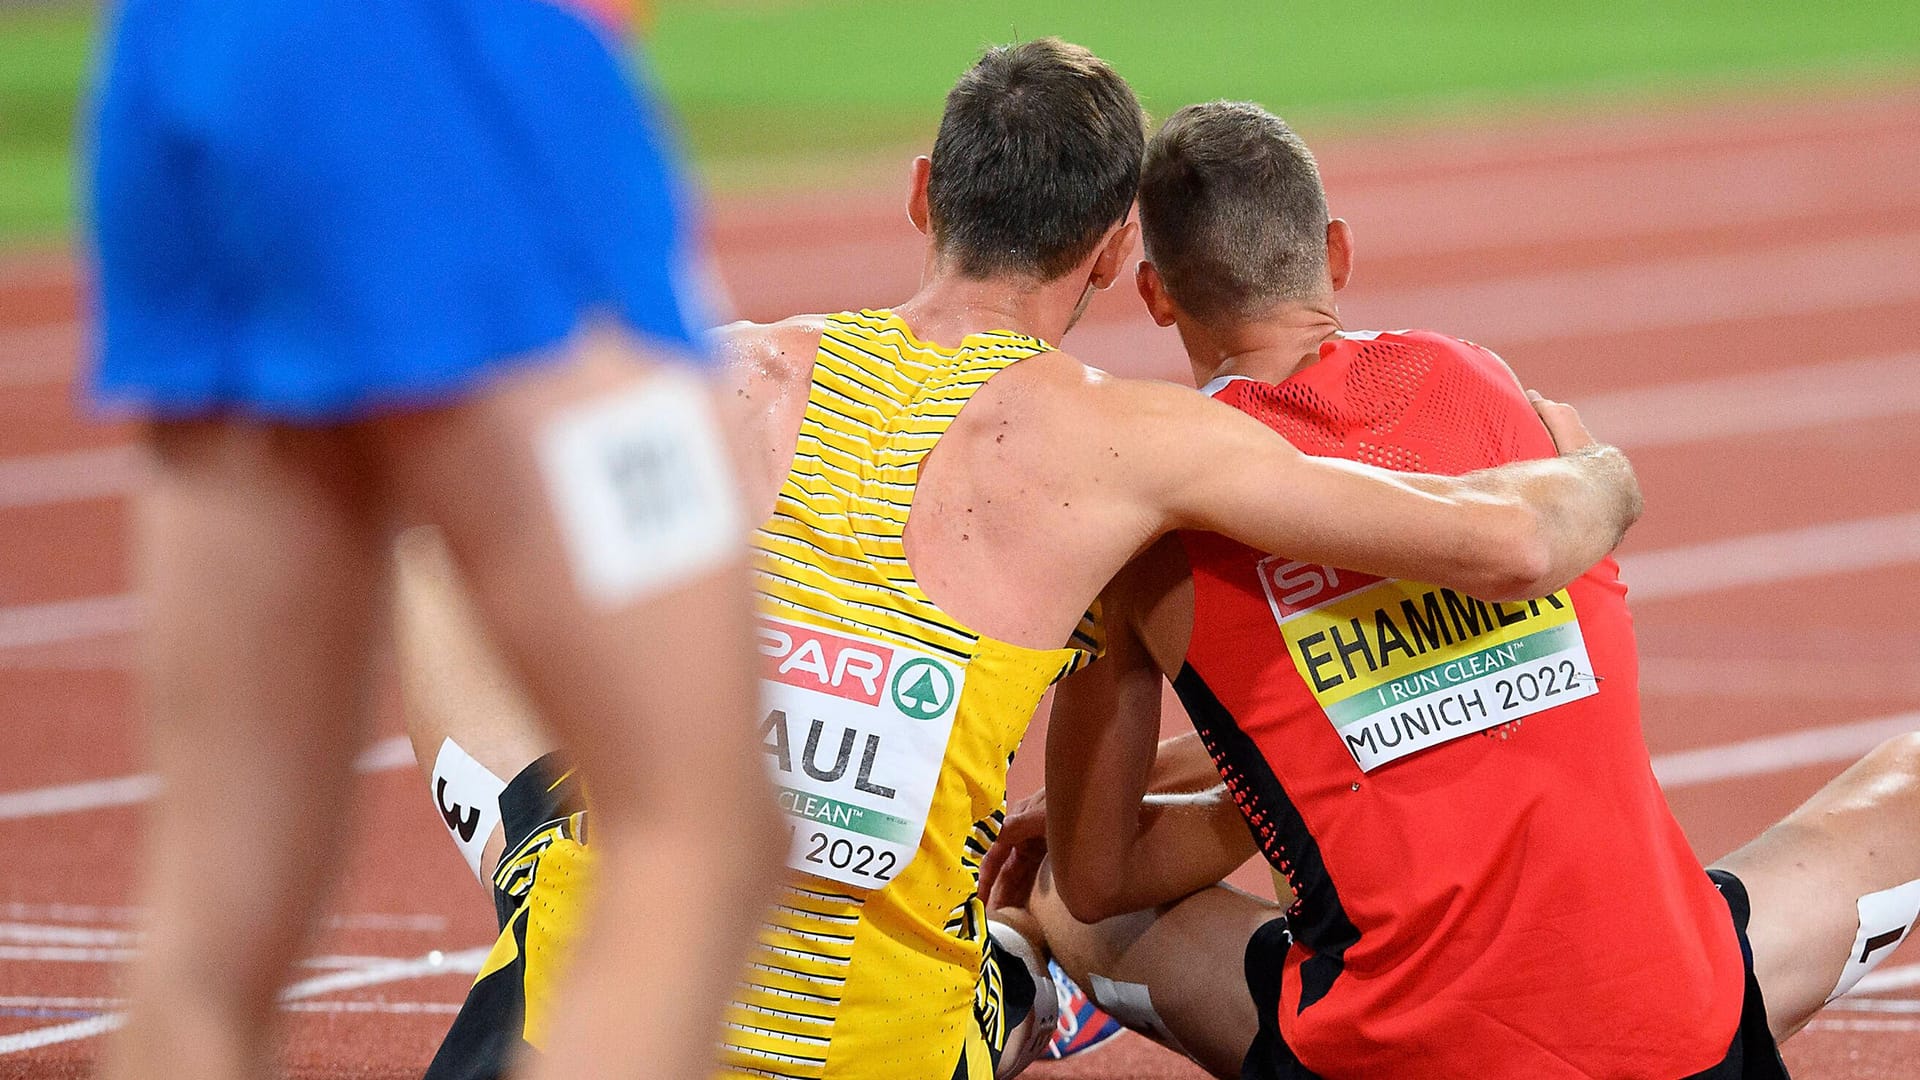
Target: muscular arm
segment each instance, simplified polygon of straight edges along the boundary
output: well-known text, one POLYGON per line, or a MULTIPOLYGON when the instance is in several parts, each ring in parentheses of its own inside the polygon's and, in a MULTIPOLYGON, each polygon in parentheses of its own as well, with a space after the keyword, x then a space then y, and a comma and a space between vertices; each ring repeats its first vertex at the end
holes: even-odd
POLYGON ((1451 477, 1394 473, 1356 463, 1302 454, 1268 428, 1235 409, 1169 384, 1110 379, 1094 374, 1087 386, 1092 431, 1104 433, 1129 466, 1120 474, 1132 486, 1146 520, 1165 528, 1195 528, 1222 533, 1265 551, 1385 576, 1430 581, 1495 601, 1541 596, 1570 582, 1610 552, 1640 512, 1639 488, 1624 454, 1593 443, 1569 408, 1546 403, 1540 407, 1562 449, 1561 456, 1451 477))
POLYGON ((1126 574, 1107 593, 1108 648, 1102 659, 1058 686, 1047 734, 1047 836, 1056 889, 1071 913, 1085 923, 1168 903, 1221 880, 1255 853, 1251 837, 1196 737, 1186 736, 1158 744, 1161 675, 1130 622, 1126 574))

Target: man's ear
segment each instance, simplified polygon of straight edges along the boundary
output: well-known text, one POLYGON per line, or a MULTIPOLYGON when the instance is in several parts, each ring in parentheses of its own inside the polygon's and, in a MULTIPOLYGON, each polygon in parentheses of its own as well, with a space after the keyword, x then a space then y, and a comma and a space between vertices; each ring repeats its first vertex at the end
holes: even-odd
POLYGON ((1131 255, 1139 234, 1139 225, 1130 217, 1111 233, 1102 246, 1091 269, 1089 280, 1094 288, 1103 290, 1111 286, 1120 276, 1126 260, 1131 255))
POLYGON ((931 164, 930 156, 920 155, 913 160, 911 168, 910 188, 907 210, 909 218, 916 229, 923 234, 930 236, 930 217, 928 199, 928 186, 931 164))
POLYGON ((1136 286, 1148 312, 1158 326, 1167 327, 1175 323, 1175 307, 1167 293, 1162 279, 1157 270, 1150 262, 1142 260, 1136 268, 1136 286))
POLYGON ((1349 224, 1340 218, 1334 218, 1327 225, 1327 262, 1332 289, 1337 292, 1346 286, 1351 277, 1354 252, 1353 234, 1349 224))

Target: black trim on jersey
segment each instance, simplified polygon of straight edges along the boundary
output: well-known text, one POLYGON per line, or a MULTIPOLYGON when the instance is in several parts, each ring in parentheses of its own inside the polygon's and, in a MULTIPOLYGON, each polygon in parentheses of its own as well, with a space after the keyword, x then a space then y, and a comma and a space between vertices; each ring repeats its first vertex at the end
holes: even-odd
POLYGON ((1287 916, 1292 938, 1314 954, 1301 964, 1300 1012, 1324 997, 1344 969, 1344 953, 1359 940, 1359 931, 1346 915, 1314 837, 1260 750, 1190 663, 1184 665, 1173 685, 1202 740, 1223 775, 1261 851, 1271 865, 1286 876, 1296 892, 1296 903, 1287 916))
POLYGON ((525 973, 528 912, 524 909, 509 923, 516 945, 516 955, 510 963, 474 983, 422 1080, 501 1080, 508 1075, 510 1065, 532 1053, 532 1047, 525 1040, 525 973))

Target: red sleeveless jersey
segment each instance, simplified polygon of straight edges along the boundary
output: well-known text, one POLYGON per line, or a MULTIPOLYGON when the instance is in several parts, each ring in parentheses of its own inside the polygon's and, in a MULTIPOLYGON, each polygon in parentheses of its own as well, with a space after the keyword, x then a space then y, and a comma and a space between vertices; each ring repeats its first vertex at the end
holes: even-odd
MULTIPOLYGON (((1304 1066, 1328 1078, 1678 1078, 1716 1065, 1726 1053, 1742 1008, 1745 968, 1728 912, 1674 820, 1654 779, 1640 726, 1635 638, 1614 561, 1605 561, 1555 596, 1527 603, 1489 604, 1441 588, 1275 558, 1212 534, 1182 534, 1196 590, 1192 643, 1176 687, 1268 859, 1293 885, 1292 944, 1282 973, 1278 1027, 1304 1066)), ((1280 384, 1228 378, 1207 391, 1274 428, 1305 452, 1409 471, 1455 474, 1555 453, 1551 440, 1512 374, 1488 350, 1435 333, 1353 334, 1322 345, 1319 360, 1280 384)))

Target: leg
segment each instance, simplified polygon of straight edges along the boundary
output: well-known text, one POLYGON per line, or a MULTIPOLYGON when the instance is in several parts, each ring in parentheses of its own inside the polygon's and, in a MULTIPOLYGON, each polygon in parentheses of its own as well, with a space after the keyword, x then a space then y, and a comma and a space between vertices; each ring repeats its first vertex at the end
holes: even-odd
POLYGON ((272 1070, 275 995, 305 933, 337 850, 350 765, 367 715, 370 646, 376 639, 382 565, 377 511, 369 505, 349 441, 339 435, 235 422, 162 424, 153 435, 159 465, 138 519, 147 609, 144 649, 152 753, 166 785, 147 835, 143 890, 148 912, 144 950, 128 975, 131 1021, 110 1056, 106 1075, 124 1080, 172 1075, 219 1079, 267 1076, 272 1070))
POLYGON ((438 531, 423 525, 403 533, 396 546, 398 569, 396 617, 401 683, 408 734, 432 795, 455 841, 485 884, 499 861, 505 844, 497 802, 499 788, 553 748, 552 740, 478 621, 465 585, 451 561, 438 531), (444 748, 451 739, 458 750, 444 748), (475 775, 474 765, 489 775, 475 775))
POLYGON ((1011 1080, 1040 1057, 1055 1031, 1059 1015, 1057 993, 1040 943, 1045 937, 1035 916, 1024 908, 1001 908, 990 917, 989 932, 1002 973, 1007 998, 1013 997, 1012 987, 1023 973, 1032 995, 1023 1014, 1008 1032, 994 1071, 995 1080, 1011 1080))
POLYGON ((1243 975, 1246 945, 1256 930, 1281 914, 1280 907, 1224 885, 1209 888, 1167 907, 1121 916, 1090 925, 1076 921, 1053 890, 1050 875, 1043 871, 1032 905, 1056 961, 1104 1009, 1128 1025, 1190 1057, 1217 1077, 1236 1078, 1258 1031, 1258 1017, 1243 975))
POLYGON ((1842 774, 1778 824, 1716 864, 1738 876, 1747 887, 1754 911, 1749 927, 1755 974, 1765 999, 1770 1026, 1778 1040, 1797 1032, 1829 999, 1852 959, 1857 965, 1862 951, 1885 956, 1905 934, 1920 903, 1920 882, 1912 886, 1913 899, 1896 920, 1902 924, 1869 929, 1879 936, 1864 949, 1855 948, 1862 927, 1858 899, 1920 880, 1920 732, 1890 739, 1842 774))
POLYGON ((575 357, 507 378, 459 407, 381 422, 396 485, 422 517, 439 525, 491 637, 558 740, 582 763, 593 798, 594 887, 570 978, 559 992, 552 1029, 536 1032, 529 1001, 529 1038, 544 1051, 534 1076, 605 1075, 610 1062, 628 1063, 635 1075, 696 1078, 707 1074, 721 1003, 734 981, 785 842, 753 737, 756 697, 743 544, 721 567, 613 597, 586 584, 538 452, 552 429, 584 404, 619 399, 663 377, 644 373, 629 339, 600 337, 577 343, 575 357))

